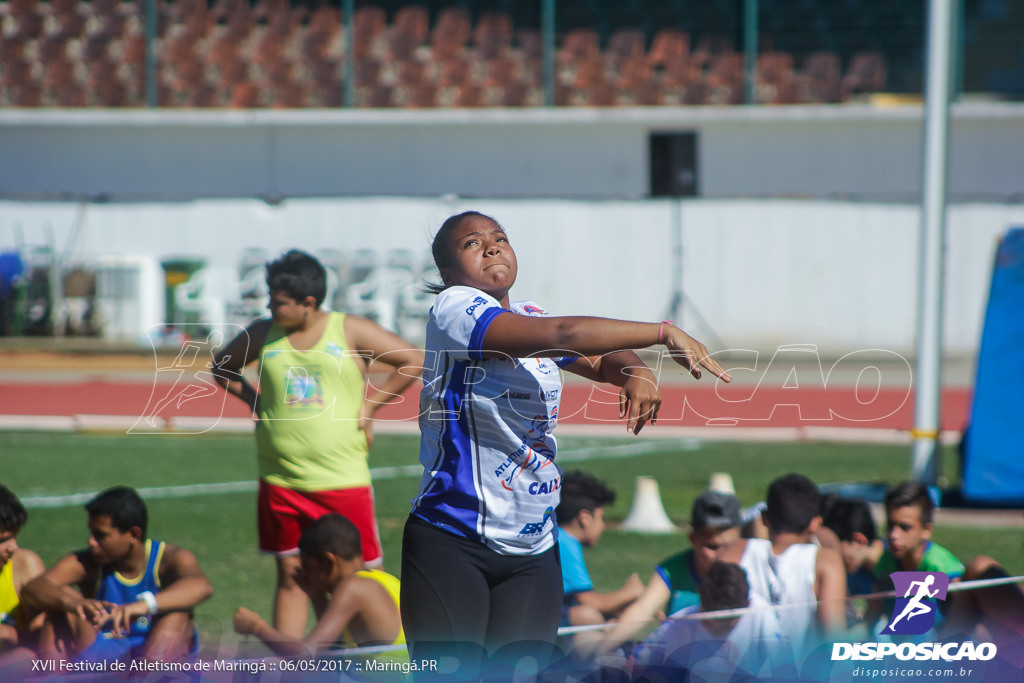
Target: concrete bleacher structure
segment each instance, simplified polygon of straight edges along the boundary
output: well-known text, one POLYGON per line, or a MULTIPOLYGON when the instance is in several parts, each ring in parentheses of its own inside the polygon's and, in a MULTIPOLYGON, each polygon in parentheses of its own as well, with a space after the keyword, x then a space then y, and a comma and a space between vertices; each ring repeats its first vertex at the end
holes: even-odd
MULTIPOLYGON (((156 44, 157 102, 162 107, 295 108, 336 107, 342 105, 345 50, 342 12, 332 4, 309 5, 281 0, 216 0, 159 0, 156 44)), ((431 11, 419 4, 400 5, 390 13, 375 5, 360 3, 352 18, 354 37, 354 105, 360 107, 514 107, 543 105, 541 33, 537 28, 517 25, 510 11, 490 10, 475 13, 454 4, 431 11)), ((140 107, 146 104, 146 49, 144 2, 137 0, 49 1, 9 0, 0 3, 0 107, 140 107)), ((603 16, 619 16, 610 7, 602 11, 602 29, 567 24, 557 35, 554 93, 557 106, 600 106, 738 104, 744 101, 743 56, 725 35, 736 32, 713 11, 704 18, 703 32, 663 23, 643 30, 625 14, 611 27, 603 16)), ((756 99, 762 104, 835 103, 886 88, 886 56, 877 50, 862 50, 847 60, 828 46, 794 53, 772 47, 783 39, 768 37, 758 57, 756 99)), ((634 20, 651 24, 651 12, 634 20)))

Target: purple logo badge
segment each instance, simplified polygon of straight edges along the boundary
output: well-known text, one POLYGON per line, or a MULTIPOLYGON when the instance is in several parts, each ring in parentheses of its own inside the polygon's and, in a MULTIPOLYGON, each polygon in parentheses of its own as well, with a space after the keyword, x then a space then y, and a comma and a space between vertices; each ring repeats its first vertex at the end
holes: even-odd
POLYGON ((945 600, 949 584, 949 576, 941 572, 914 572, 908 571, 890 573, 895 592, 903 598, 897 598, 889 623, 881 633, 888 634, 917 635, 926 633, 933 626, 937 608, 936 600, 945 600))

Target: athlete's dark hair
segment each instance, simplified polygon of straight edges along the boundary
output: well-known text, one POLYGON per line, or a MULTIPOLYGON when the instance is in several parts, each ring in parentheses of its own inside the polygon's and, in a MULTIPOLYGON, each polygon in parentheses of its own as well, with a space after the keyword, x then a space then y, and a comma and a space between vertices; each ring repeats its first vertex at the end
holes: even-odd
MULTIPOLYGON (((476 211, 467 211, 453 216, 445 220, 435 235, 431 246, 431 250, 434 262, 438 270, 442 272, 442 280, 444 269, 449 268, 454 264, 454 253, 451 241, 451 235, 466 219, 475 217, 489 220, 500 226, 494 218, 476 211)), ((437 294, 451 286, 447 282, 441 283, 426 283, 426 292, 437 294)))
POLYGON ((362 555, 361 540, 359 530, 348 518, 336 513, 329 513, 322 516, 309 525, 302 533, 298 544, 300 552, 315 556, 322 556, 327 552, 346 560, 352 560, 362 555))
POLYGON ((823 515, 823 525, 835 532, 840 541, 851 541, 856 533, 863 534, 869 543, 873 542, 877 536, 877 531, 869 503, 865 500, 860 498, 852 498, 838 497, 833 499, 823 515))
POLYGON ((919 482, 911 481, 905 481, 888 490, 885 497, 884 503, 887 514, 895 508, 910 506, 917 506, 920 511, 920 517, 922 524, 932 524, 934 514, 934 504, 925 485, 919 482))
POLYGON ((743 608, 749 606, 749 584, 745 570, 737 564, 715 561, 701 580, 699 588, 700 602, 702 611, 711 611, 743 608))
POLYGON ((266 264, 266 282, 271 291, 282 291, 298 302, 309 296, 314 298, 318 307, 322 304, 326 296, 327 282, 326 270, 317 259, 305 252, 293 249, 284 254, 281 258, 266 264))
POLYGON ((108 489, 100 493, 84 506, 90 516, 109 516, 113 527, 122 532, 128 532, 133 526, 141 529, 143 539, 147 535, 148 515, 145 503, 134 489, 128 487, 120 486, 108 489))
POLYGON ((616 493, 600 480, 589 474, 579 470, 574 470, 563 474, 560 484, 561 501, 556 510, 556 517, 559 524, 567 524, 577 517, 581 511, 586 510, 592 511, 612 504, 616 497, 616 493))
POLYGON ((0 484, 0 531, 17 533, 27 520, 27 511, 15 494, 8 489, 4 485, 0 484))
POLYGON ((806 531, 815 517, 821 514, 822 496, 817 486, 807 477, 799 474, 788 474, 775 480, 770 484, 767 495, 765 516, 771 531, 775 533, 802 533, 806 531))

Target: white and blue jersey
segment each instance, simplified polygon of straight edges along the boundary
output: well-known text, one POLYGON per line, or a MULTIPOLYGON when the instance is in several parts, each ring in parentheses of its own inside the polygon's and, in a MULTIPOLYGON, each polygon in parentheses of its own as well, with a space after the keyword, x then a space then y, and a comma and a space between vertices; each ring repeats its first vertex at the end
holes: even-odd
POLYGON ((545 312, 531 302, 516 302, 505 310, 496 299, 477 289, 457 285, 441 292, 431 310, 426 331, 426 361, 420 402, 420 460, 425 468, 417 497, 411 502, 413 515, 457 535, 479 541, 503 555, 536 555, 553 547, 557 534, 554 513, 560 498, 561 471, 555 463, 556 443, 552 432, 556 425, 562 388, 560 369, 575 358, 482 358, 481 347, 486 330, 495 317, 502 314, 545 316, 545 312))

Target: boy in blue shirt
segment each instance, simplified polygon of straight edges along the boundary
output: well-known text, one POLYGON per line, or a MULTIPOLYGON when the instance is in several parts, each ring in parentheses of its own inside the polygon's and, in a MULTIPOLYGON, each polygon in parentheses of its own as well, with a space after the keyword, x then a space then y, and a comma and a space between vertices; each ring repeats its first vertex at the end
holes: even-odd
POLYGON ((615 501, 615 493, 601 481, 579 470, 565 473, 560 482, 561 500, 556 512, 559 528, 558 540, 563 582, 563 626, 601 624, 617 616, 643 592, 645 586, 636 572, 617 590, 609 592, 595 591, 583 555, 583 546, 592 547, 597 544, 605 528, 604 509, 615 501))
POLYGON ((47 613, 41 648, 43 657, 61 659, 68 655, 82 661, 115 661, 127 658, 176 659, 194 655, 199 651, 192 609, 212 595, 212 586, 191 551, 147 537, 148 512, 144 503, 133 488, 115 487, 102 492, 85 505, 90 533, 88 548, 65 555, 54 566, 25 586, 22 599, 31 607, 47 613))

